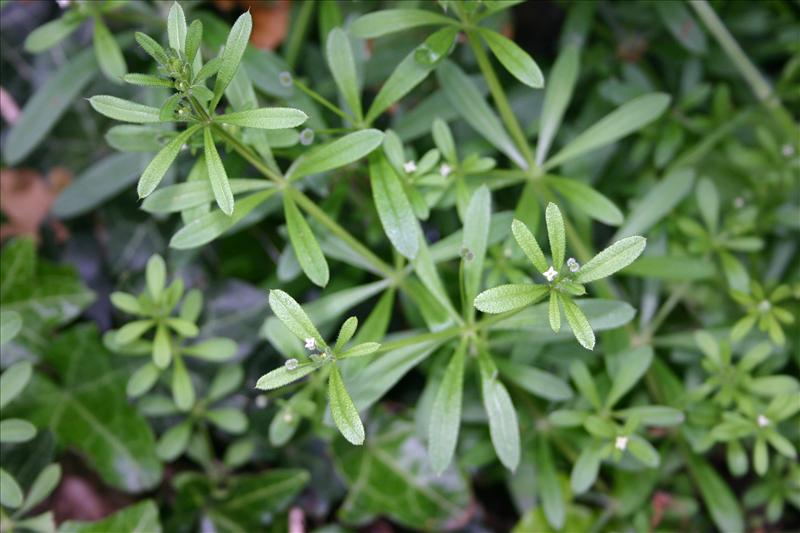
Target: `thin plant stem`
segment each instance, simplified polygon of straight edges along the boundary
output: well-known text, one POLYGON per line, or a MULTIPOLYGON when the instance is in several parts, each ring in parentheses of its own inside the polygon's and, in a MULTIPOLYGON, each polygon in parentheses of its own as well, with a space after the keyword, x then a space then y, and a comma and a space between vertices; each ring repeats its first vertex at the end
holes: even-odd
POLYGON ((294 68, 296 64, 312 14, 315 2, 311 1, 301 2, 298 13, 297 20, 292 20, 291 23, 293 30, 290 34, 285 51, 285 59, 290 68, 294 68))

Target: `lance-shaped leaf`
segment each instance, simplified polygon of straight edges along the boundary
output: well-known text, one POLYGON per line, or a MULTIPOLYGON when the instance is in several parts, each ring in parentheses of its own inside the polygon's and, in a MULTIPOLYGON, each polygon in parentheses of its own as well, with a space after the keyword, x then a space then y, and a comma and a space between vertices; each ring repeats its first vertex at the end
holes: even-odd
POLYGON ((545 272, 548 268, 548 263, 538 243, 532 233, 524 223, 514 218, 511 225, 512 233, 516 241, 527 257, 539 272, 545 272))
POLYGON ((561 485, 555 468, 555 464, 549 442, 545 436, 539 436, 536 440, 534 460, 536 468, 537 493, 541 500, 545 516, 549 524, 557 530, 563 529, 565 519, 565 503, 561 485))
POLYGON ((203 26, 201 20, 194 20, 189 26, 186 34, 185 43, 185 52, 187 59, 190 64, 194 63, 196 55, 199 49, 202 39, 203 26))
POLYGON ((465 301, 468 303, 473 301, 480 288, 489 233, 491 213, 491 196, 488 188, 484 185, 477 189, 474 193, 467 209, 464 224, 462 247, 462 256, 464 275, 464 287, 465 301))
POLYGON ((610 144, 631 133, 641 128, 658 118, 668 107, 670 100, 670 96, 662 93, 653 93, 640 96, 626 103, 606 116, 572 140, 554 156, 545 162, 544 168, 549 169, 603 146, 610 144))
POLYGON ((318 173, 341 167, 354 162, 368 155, 382 143, 384 135, 381 131, 374 129, 367 129, 348 134, 330 143, 318 147, 301 157, 289 171, 289 179, 295 180, 307 175, 318 173))
POLYGON ((373 197, 378 215, 385 232, 390 241, 403 256, 409 259, 415 259, 419 248, 419 227, 411 205, 407 197, 401 182, 383 154, 375 153, 369 157, 370 179, 373 197))
POLYGON ((481 28, 479 31, 481 36, 486 42, 494 55, 509 72, 522 83, 536 89, 544 87, 544 76, 536 63, 531 56, 511 40, 504 36, 492 30, 481 28))
POLYGON ((339 370, 337 366, 333 365, 328 381, 329 387, 328 393, 331 415, 337 427, 343 436, 350 442, 355 445, 359 445, 363 444, 365 436, 364 428, 354 403, 347 391, 345 387, 339 370))
POLYGON ((606 398, 605 406, 610 409, 638 382, 650 366, 653 358, 653 351, 651 347, 647 346, 642 346, 625 352, 617 356, 617 369, 612 381, 612 386, 606 398))
POLYGON ((213 137, 210 128, 206 127, 204 130, 204 151, 208 175, 214 195, 217 204, 225 214, 230 215, 233 213, 234 204, 233 195, 224 166, 214 143, 213 137))
POLYGON ((349 108, 353 113, 357 122, 362 119, 362 109, 355 61, 348 36, 342 29, 337 27, 330 31, 328 35, 325 50, 327 64, 337 86, 349 108))
POLYGON ((321 349, 327 348, 327 345, 307 315, 299 304, 288 294, 282 290, 274 289, 269 292, 269 303, 272 310, 275 315, 286 327, 291 332, 301 340, 305 341, 310 338, 314 339, 317 347, 321 349))
POLYGON ((185 43, 187 31, 187 26, 184 11, 176 0, 172 5, 168 14, 167 21, 168 40, 171 48, 182 53, 185 49, 185 43))
POLYGON ((126 74, 127 68, 123 55, 117 42, 100 16, 94 17, 93 46, 99 66, 108 79, 120 83, 122 76, 126 74))
POLYGON ((256 385, 256 389, 267 390, 273 390, 300 379, 304 377, 316 369, 315 365, 311 363, 304 363, 292 368, 286 365, 279 367, 260 377, 256 385))
POLYGON ((544 297, 549 291, 548 287, 543 285, 529 284, 506 284, 483 291, 474 299, 474 306, 482 312, 495 314, 515 310, 534 303, 544 297))
POLYGON ((28 34, 24 43, 24 47, 27 52, 34 53, 39 53, 51 48, 74 32, 87 18, 83 16, 63 16, 40 26, 28 34))
MULTIPOLYGON (((215 200, 214 193, 210 182, 205 179, 201 181, 190 181, 165 187, 155 191, 145 199, 141 206, 143 210, 152 213, 172 213, 179 212, 196 207, 206 205, 215 200)), ((263 179, 228 179, 231 191, 235 195, 241 193, 273 188, 273 183, 263 179)))
POLYGON ((241 61, 243 55, 247 47, 252 28, 252 18, 248 10, 238 18, 231 29, 221 55, 221 63, 216 77, 214 89, 214 97, 210 107, 215 108, 228 84, 232 81, 241 61))
POLYGON ((361 16, 350 26, 349 31, 353 36, 364 39, 369 39, 422 26, 448 24, 455 24, 455 20, 434 12, 416 9, 389 9, 374 12, 361 16))
POLYGON ((89 102, 95 110, 103 115, 113 119, 125 122, 144 124, 145 123, 155 123, 162 122, 159 109, 154 107, 145 105, 108 95, 97 95, 90 98, 89 102))
POLYGON ((30 379, 32 372, 32 364, 28 361, 18 361, 7 368, 0 376, 0 408, 4 407, 15 398, 18 396, 30 379))
POLYGON ((561 295, 560 299, 564 310, 565 316, 578 342, 585 348, 589 350, 593 349, 595 342, 595 335, 585 315, 573 300, 565 295, 561 295))
POLYGON ((217 116, 214 120, 219 122, 248 128, 267 129, 267 130, 292 128, 303 124, 309 117, 300 109, 273 107, 271 108, 262 108, 229 113, 217 116))
POLYGON ((536 163, 541 166, 544 161, 555 136, 559 128, 565 111, 571 98, 577 78, 580 62, 580 50, 578 46, 573 45, 565 48, 559 55, 550 74, 545 92, 536 151, 536 163))
POLYGON ((140 32, 136 32, 135 39, 141 48, 157 62, 162 66, 166 65, 168 61, 168 57, 162 46, 148 35, 140 32))
POLYGON ((466 347, 466 342, 461 342, 447 365, 444 376, 437 391, 431 410, 428 432, 428 449, 432 468, 436 473, 441 475, 451 462, 457 445, 461 419, 462 397, 466 347))
POLYGON ((592 444, 583 448, 577 460, 573 466, 571 474, 570 483, 573 491, 577 494, 583 493, 591 487, 597 478, 602 458, 601 450, 592 444))
POLYGON ((488 353, 482 352, 479 357, 482 398, 489 422, 490 436, 495 450, 502 464, 513 472, 518 467, 520 456, 520 439, 517 415, 509 394, 502 382, 499 381, 497 369, 488 353))
POLYGON ((547 176, 546 182, 559 192, 575 208, 585 213, 594 219, 609 225, 619 226, 624 218, 622 213, 612 201, 591 187, 579 181, 572 179, 547 176))
POLYGON ((287 230, 289 238, 298 261, 303 271, 313 283, 321 287, 326 286, 329 280, 329 267, 320 246, 309 225, 292 199, 291 195, 288 191, 283 195, 284 210, 287 230))
POLYGON ((575 281, 579 283, 586 283, 606 277, 629 265, 641 254, 646 245, 646 238, 639 236, 631 236, 616 242, 596 255, 588 262, 581 266, 575 277, 575 281))
POLYGON ((184 131, 169 142, 153 159, 145 169, 140 178, 137 189, 140 198, 144 198, 153 192, 163 178, 166 172, 172 164, 182 148, 190 139, 203 125, 196 124, 184 131))
POLYGON ((683 169, 671 173, 666 176, 657 184, 650 189, 629 214, 626 222, 617 232, 614 236, 614 240, 638 234, 644 233, 660 221, 674 209, 690 192, 694 183, 695 173, 693 169, 683 169))
POLYGON ((394 69, 389 77, 382 86, 372 103, 366 115, 365 122, 370 124, 384 111, 407 94, 427 77, 434 67, 429 65, 420 64, 415 58, 415 53, 413 49, 394 69))
POLYGON ((566 241, 564 223, 561 213, 557 206, 553 203, 549 203, 546 208, 546 223, 554 269, 558 270, 563 266, 565 255, 566 241))

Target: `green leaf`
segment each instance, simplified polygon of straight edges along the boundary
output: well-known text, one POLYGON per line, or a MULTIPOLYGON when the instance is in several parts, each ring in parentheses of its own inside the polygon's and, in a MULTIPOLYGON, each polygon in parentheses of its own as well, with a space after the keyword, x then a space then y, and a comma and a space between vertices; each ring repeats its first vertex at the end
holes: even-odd
POLYGON ((573 392, 567 383, 556 375, 528 366, 505 360, 497 360, 496 365, 503 376, 523 389, 540 398, 553 401, 564 401, 572 398, 573 392))
POLYGON ((282 290, 272 289, 269 293, 269 303, 272 310, 276 317, 285 325, 287 329, 304 342, 310 338, 314 339, 319 349, 326 349, 327 345, 308 316, 299 304, 288 294, 282 290))
POLYGON ((308 175, 324 172, 350 164, 364 157, 381 145, 384 135, 381 131, 374 129, 367 129, 348 134, 327 144, 317 147, 300 157, 287 173, 290 180, 295 180, 308 175))
POLYGON ((422 26, 448 24, 455 24, 454 19, 429 11, 414 9, 389 9, 369 13, 360 17, 350 26, 349 31, 355 38, 370 39, 422 26))
POLYGON ((117 83, 121 83, 121 77, 127 73, 127 67, 125 60, 118 44, 105 24, 100 16, 94 16, 93 46, 99 67, 107 78, 117 83))
POLYGON ((338 366, 333 365, 328 381, 329 385, 328 393, 331 415, 337 427, 346 440, 355 445, 362 445, 365 437, 364 428, 356 408, 344 385, 338 366))
POLYGON ((647 441, 637 435, 630 435, 627 450, 640 462, 650 468, 657 468, 660 463, 660 457, 656 449, 647 441))
POLYGON ((529 284, 508 284, 492 288, 482 292, 475 298, 474 305, 477 309, 485 313, 490 313, 495 314, 515 310, 529 305, 543 298, 549 292, 549 288, 543 285, 529 284))
POLYGON ((443 61, 437 69, 437 76, 440 84, 448 101, 469 124, 477 132, 522 168, 527 168, 527 164, 519 152, 498 118, 490 108, 475 85, 457 65, 450 61, 443 61))
POLYGON ((431 130, 435 145, 439 150, 444 158, 451 163, 458 163, 458 156, 451 130, 445 121, 438 117, 433 121, 431 130))
POLYGON ((650 189, 646 195, 639 201, 629 215, 626 222, 617 232, 614 236, 614 240, 638 234, 643 234, 660 221, 675 208, 686 195, 691 191, 695 175, 693 169, 685 169, 673 172, 664 177, 660 182, 650 189))
POLYGON ((653 93, 640 96, 624 104, 607 115, 595 124, 573 139, 555 155, 544 163, 543 169, 549 169, 601 147, 610 144, 631 133, 640 129, 656 119, 666 110, 670 102, 670 96, 663 93, 653 93))
POLYGON ((462 341, 450 359, 432 405, 428 430, 428 449, 432 469, 440 476, 451 463, 456 448, 461 420, 463 382, 465 361, 466 343, 462 341))
POLYGON ((127 323, 118 330, 115 337, 116 341, 121 345, 129 344, 137 340, 145 333, 155 325, 154 321, 150 319, 145 320, 139 320, 127 323))
MULTIPOLYGON (((207 205, 215 200, 211 183, 207 180, 201 181, 191 181, 173 185, 156 190, 143 201, 141 208, 150 213, 175 213, 200 206, 207 205)), ((233 195, 273 188, 273 183, 263 179, 229 179, 228 182, 233 195)))
POLYGON ((239 16, 231 29, 221 55, 221 64, 217 73, 214 89, 214 97, 210 107, 215 108, 229 83, 233 80, 247 46, 250 36, 252 28, 252 17, 248 11, 239 16))
POLYGON ((594 484, 600 468, 601 456, 598 449, 590 445, 583 448, 577 460, 573 466, 571 474, 570 483, 573 491, 577 494, 581 494, 590 488, 594 484))
POLYGON ((184 363, 181 357, 176 356, 173 365, 171 386, 173 398, 177 407, 182 411, 187 412, 193 407, 195 400, 195 392, 191 380, 184 363))
POLYGON ((715 185, 709 178, 704 177, 697 181, 696 193, 697 205, 704 222, 712 234, 716 234, 718 226, 720 203, 719 194, 715 185))
POLYGON ((147 287, 151 297, 155 301, 159 301, 165 286, 166 280, 166 265, 162 257, 158 254, 154 255, 148 260, 146 268, 146 275, 147 287))
POLYGON ((566 246, 566 241, 564 223, 561 213, 557 206, 552 203, 548 203, 546 210, 546 223, 553 265, 556 270, 560 270, 564 262, 566 246))
POLYGON ((272 390, 293 382, 304 377, 316 369, 312 363, 299 364, 295 369, 290 370, 288 367, 284 366, 279 367, 260 377, 256 385, 256 389, 267 390, 272 390))
POLYGON ((547 271, 549 266, 545 257, 534 236, 524 223, 514 218, 511 228, 515 239, 520 247, 531 262, 540 273, 547 271))
POLYGON ((674 408, 662 406, 639 406, 617 411, 617 414, 625 418, 635 417, 640 420, 642 425, 650 427, 669 427, 681 424, 685 419, 684 414, 679 410, 674 408))
POLYGON ((561 325, 561 313, 559 303, 559 293, 556 291, 551 291, 550 296, 548 310, 548 315, 550 326, 553 332, 559 332, 561 325))
POLYGON ((536 163, 540 166, 544 163, 546 156, 560 126, 565 111, 571 99, 580 67, 580 48, 574 45, 565 47, 557 58, 550 75, 545 92, 536 151, 536 163))
POLYGON ((719 530, 732 533, 743 532, 745 528, 741 507, 728 485, 720 476, 703 458, 689 453, 687 460, 692 475, 699 488, 704 502, 711 516, 719 530))
POLYGON ((6 507, 14 509, 21 506, 23 501, 23 494, 21 489, 15 480, 4 469, 0 468, 0 504, 6 507))
POLYGON ((337 27, 330 31, 327 37, 325 51, 328 67, 338 88, 349 108, 354 114, 356 121, 361 121, 363 116, 355 61, 348 36, 342 29, 337 27))
POLYGON ((676 2, 657 2, 654 6, 666 26, 675 39, 685 48, 689 51, 698 54, 705 54, 707 50, 706 36, 703 30, 697 23, 689 11, 682 3, 676 2))
POLYGON ((633 236, 622 239, 616 242, 596 255, 588 262, 581 266, 574 279, 579 283, 586 283, 606 277, 624 268, 634 261, 642 252, 646 245, 646 238, 639 236, 633 236))
POLYGON ((368 355, 370 355, 380 349, 381 345, 376 342, 366 342, 358 344, 339 354, 338 358, 342 359, 349 358, 362 357, 368 355))
POLYGON ((153 361, 158 368, 163 369, 168 368, 173 356, 171 339, 166 327, 160 323, 156 329, 156 333, 154 338, 152 350, 152 357, 153 361))
POLYGON ((170 428, 159 439, 157 446, 157 453, 159 458, 166 462, 171 462, 181 455, 186 449, 189 444, 192 431, 192 424, 191 420, 187 419, 170 428))
POLYGON ((369 159, 371 188, 377 212, 385 233, 395 248, 405 257, 412 260, 416 257, 419 247, 419 227, 412 208, 401 182, 383 154, 371 154, 369 159))
POLYGON ((110 118, 121 121, 141 124, 162 122, 159 109, 127 100, 107 95, 97 95, 90 98, 89 102, 94 109, 99 113, 110 118))
POLYGON ((150 126, 128 125, 126 124, 114 126, 107 131, 105 135, 105 139, 109 146, 118 151, 125 152, 157 152, 161 147, 160 139, 169 133, 158 127, 150 126))
POLYGON ((216 116, 214 120, 220 122, 243 127, 270 130, 292 128, 303 124, 309 117, 301 110, 292 108, 270 107, 234 112, 216 116))
POLYGON ((586 317, 574 301, 565 295, 561 295, 560 299, 564 309, 565 316, 578 342, 585 348, 589 350, 593 349, 595 342, 595 336, 591 326, 586 317))
POLYGON ((371 124, 379 115, 393 104, 402 98, 423 81, 429 74, 435 66, 420 64, 415 58, 415 50, 412 50, 394 69, 382 86, 369 108, 365 120, 366 124, 371 124))
POLYGON ((53 206, 52 213, 60 219, 65 220, 87 213, 120 193, 134 183, 140 176, 145 162, 141 154, 131 153, 120 153, 110 155, 93 164, 82 172, 60 193, 53 206))
POLYGON ((85 50, 69 61, 47 80, 26 103, 18 120, 9 131, 4 143, 5 164, 16 165, 32 152, 45 137, 78 95, 82 93, 97 71, 97 64, 92 50, 85 50))
POLYGON ((121 510, 101 520, 91 522, 70 520, 63 522, 58 529, 58 533, 105 533, 115 531, 124 531, 130 533, 161 533, 162 529, 159 519, 158 507, 154 501, 148 499, 128 506, 121 510))
POLYGON ((534 459, 536 470, 537 494, 540 499, 548 523, 557 530, 562 530, 565 520, 565 504, 561 484, 555 469, 555 464, 550 446, 546 438, 542 436, 536 439, 536 445, 534 459))
POLYGON ((234 206, 233 194, 228 179, 227 173, 214 143, 213 137, 210 128, 206 127, 204 130, 204 151, 208 176, 214 195, 217 204, 223 213, 230 216, 233 212, 234 206))
POLYGON ((718 270, 713 262, 697 258, 673 256, 645 255, 639 257, 636 261, 623 269, 619 273, 625 275, 630 275, 639 277, 652 278, 670 281, 691 281, 715 278, 718 270))
POLYGON ((615 356, 617 368, 612 380, 611 388, 606 398, 605 407, 609 409, 613 407, 627 392, 631 390, 649 368, 653 358, 653 349, 649 346, 640 346, 615 356))
POLYGON ((358 320, 356 316, 351 316, 341 325, 334 348, 334 353, 339 353, 350 340, 353 336, 358 326, 358 320))
POLYGON ((293 200, 290 192, 286 191, 283 197, 284 210, 287 230, 290 242, 300 265, 307 277, 315 284, 321 287, 325 287, 329 280, 329 267, 317 240, 310 227, 293 200))
POLYGON ((30 362, 26 361, 18 361, 7 368, 0 376, 0 409, 3 408, 20 394, 29 381, 32 374, 32 366, 30 362))
POLYGON ((132 398, 137 398, 150 391, 157 381, 160 374, 160 369, 151 362, 149 362, 141 367, 130 376, 126 386, 126 394, 132 398))
POLYGON ((222 362, 230 360, 236 353, 238 348, 237 343, 230 339, 218 337, 214 337, 200 342, 193 345, 182 348, 182 353, 202 360, 214 362, 222 362))
POLYGON ((480 34, 486 42, 494 55, 506 69, 510 73, 522 83, 536 89, 544 87, 544 77, 538 66, 530 55, 511 40, 496 32, 485 28, 479 28, 480 34))
POLYGON ((548 176, 545 182, 559 192, 572 206, 588 215, 592 218, 609 225, 618 226, 623 222, 624 218, 622 213, 612 201, 591 187, 579 181, 566 178, 560 178, 548 176))
POLYGON ((468 206, 464 222, 462 247, 464 271, 464 292, 467 305, 472 302, 480 289, 489 231, 491 214, 491 196, 488 188, 484 185, 476 190, 468 206))
POLYGON ((13 418, 8 418, 0 421, 0 442, 5 443, 15 443, 26 442, 32 439, 36 433, 36 428, 29 422, 25 420, 13 418))
POLYGON ((53 47, 74 32, 85 21, 85 17, 63 16, 38 27, 28 35, 24 43, 24 47, 27 52, 34 53, 40 53, 53 47))
POLYGON ((202 40, 203 26, 201 20, 194 20, 189 26, 187 31, 185 41, 185 52, 187 60, 190 64, 193 64, 202 40))
POLYGON ((76 449, 87 463, 111 486, 130 492, 145 491, 157 485, 161 478, 161 465, 155 454, 155 444, 150 426, 128 402, 125 392, 126 371, 123 367, 111 368, 111 356, 102 345, 97 329, 89 325, 80 325, 57 337, 49 349, 43 352, 43 357, 53 371, 52 378, 39 373, 35 376, 22 399, 22 413, 40 429, 49 429, 55 436, 60 447, 70 447, 76 449))
POLYGON ((151 161, 142 173, 137 187, 137 191, 141 199, 153 192, 163 178, 169 168, 172 164, 183 147, 190 139, 203 125, 197 124, 190 127, 171 140, 151 161))
POLYGON ((167 21, 168 40, 171 48, 182 53, 185 49, 185 43, 187 31, 187 26, 184 11, 176 0, 172 5, 169 11, 167 21))
POLYGON ((515 471, 519 463, 520 455, 520 437, 516 411, 507 390, 497 377, 497 370, 489 354, 482 352, 479 357, 482 398, 489 422, 490 434, 493 446, 502 464, 511 471, 515 471))
POLYGON ((13 340, 23 327, 22 319, 18 312, 11 311, 0 312, 0 345, 4 344, 13 340))
POLYGON ((205 214, 194 220, 179 230, 172 238, 169 247, 177 249, 187 249, 196 248, 212 241, 233 227, 257 207, 262 204, 277 192, 278 188, 273 188, 249 196, 236 202, 232 216, 227 215, 221 211, 215 210, 205 214))
POLYGON ((142 49, 158 63, 163 66, 168 63, 168 57, 162 46, 149 36, 140 32, 135 32, 135 39, 142 49))
POLYGON ((582 361, 575 361, 570 366, 569 371, 572 379, 582 396, 598 411, 602 408, 599 395, 597 388, 587 367, 582 361))
POLYGON ((29 490, 23 506, 20 510, 21 514, 35 507, 51 494, 58 484, 61 478, 61 466, 57 463, 53 463, 44 468, 37 476, 33 482, 29 490))
POLYGON ((206 412, 206 418, 221 430, 234 435, 243 433, 248 428, 248 420, 243 412, 236 408, 231 407, 229 408, 223 408, 213 409, 206 412))
POLYGON ((418 46, 413 52, 415 61, 423 66, 433 68, 452 52, 459 31, 459 27, 447 26, 438 30, 427 37, 423 43, 418 46))

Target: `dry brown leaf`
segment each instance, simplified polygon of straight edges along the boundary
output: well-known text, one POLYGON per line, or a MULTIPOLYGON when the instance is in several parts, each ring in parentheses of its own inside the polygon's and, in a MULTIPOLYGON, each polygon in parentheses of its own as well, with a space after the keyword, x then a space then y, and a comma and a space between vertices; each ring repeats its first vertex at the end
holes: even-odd
MULTIPOLYGON (((0 171, 0 209, 8 221, 0 226, 0 240, 17 235, 29 235, 39 241, 39 227, 46 219, 50 209, 59 192, 71 182, 71 173, 64 168, 56 167, 50 171, 46 179, 33 169, 4 169, 0 171)), ((66 229, 58 223, 54 223, 54 229, 58 239, 63 241, 67 236, 66 229)))

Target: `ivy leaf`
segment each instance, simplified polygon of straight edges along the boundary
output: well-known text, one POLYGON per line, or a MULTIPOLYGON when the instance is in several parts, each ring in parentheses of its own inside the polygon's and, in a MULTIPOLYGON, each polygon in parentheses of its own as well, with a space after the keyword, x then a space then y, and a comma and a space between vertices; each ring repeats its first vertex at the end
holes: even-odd
POLYGON ((137 189, 140 199, 148 196, 157 187, 183 147, 190 139, 203 125, 197 124, 188 128, 169 142, 153 159, 144 170, 139 180, 137 189))
POLYGON ((422 26, 449 24, 455 24, 454 20, 448 17, 428 11, 416 9, 389 9, 366 14, 358 18, 349 28, 350 33, 355 37, 363 39, 370 39, 422 26))
POLYGON ((558 56, 549 77, 542 107, 542 114, 536 150, 536 163, 541 167, 563 119, 564 113, 571 99, 577 78, 580 64, 580 48, 574 45, 566 47, 558 56))
POLYGON ((270 107, 234 112, 217 116, 213 119, 219 122, 249 128, 253 128, 270 130, 292 128, 302 124, 309 118, 304 112, 298 109, 290 108, 270 107))
POLYGON ((313 338, 320 349, 326 349, 327 345, 301 306, 288 294, 282 290, 274 289, 269 291, 269 304, 274 314, 286 327, 291 332, 301 340, 304 341, 309 338, 313 338))
POLYGON ((549 203, 546 208, 546 223, 553 265, 556 270, 560 270, 563 265, 565 256, 566 242, 564 223, 561 213, 557 206, 553 203, 549 203))
POLYGON ((495 450, 502 464, 511 471, 515 471, 519 463, 520 455, 520 442, 519 429, 516 412, 508 392, 503 384, 497 379, 497 370, 488 353, 482 352, 479 357, 482 398, 489 422, 490 436, 495 450))
POLYGON ((574 301, 566 295, 561 295, 560 299, 564 309, 565 316, 577 340, 583 347, 589 350, 593 349, 595 342, 595 335, 586 317, 574 301))
POLYGON ((364 157, 381 145, 384 135, 381 131, 374 129, 366 129, 346 135, 330 143, 315 148, 297 160, 287 174, 288 178, 293 181, 305 176, 323 172, 344 166, 354 162, 364 157))
POLYGON ((624 104, 604 117, 599 121, 572 140, 555 155, 544 163, 543 168, 547 170, 601 147, 610 144, 650 123, 663 114, 670 102, 670 96, 663 93, 653 93, 640 96, 624 104))
POLYGON ((436 393, 431 410, 428 432, 428 448, 432 469, 440 476, 450 464, 456 448, 461 420, 463 382, 465 361, 466 343, 461 342, 447 365, 444 376, 436 393))
POLYGON ((541 299, 549 292, 549 288, 543 285, 529 284, 506 284, 482 292, 474 299, 474 306, 482 312, 495 314, 515 310, 531 304, 541 299))
POLYGON ((364 428, 356 408, 344 385, 338 366, 333 365, 329 379, 329 388, 328 392, 331 415, 337 427, 343 436, 350 442, 355 445, 362 445, 365 437, 364 428))
POLYGON ((479 32, 495 56, 500 62, 516 79, 534 89, 538 89, 544 87, 544 76, 536 63, 531 56, 511 40, 495 31, 480 27, 479 32))
POLYGON ((225 89, 233 79, 241 61, 249 40, 252 28, 252 18, 248 10, 238 17, 230 31, 225 45, 221 54, 221 63, 216 77, 214 89, 214 95, 210 107, 215 108, 223 94, 225 89))
POLYGON ((376 153, 369 157, 370 179, 373 197, 378 215, 385 232, 393 246, 406 258, 412 260, 416 257, 419 247, 419 227, 412 208, 401 182, 384 156, 376 153))
POLYGON ((121 79, 127 72, 127 67, 123 55, 117 42, 100 16, 94 16, 93 46, 99 66, 108 79, 117 83, 121 83, 121 79))
POLYGON ((646 238, 639 236, 628 237, 616 242, 596 255, 588 262, 581 266, 574 279, 579 283, 586 283, 606 277, 624 268, 634 261, 642 252, 646 245, 646 238))
POLYGON ((327 38, 325 51, 328 67, 339 90, 348 106, 355 116, 356 121, 361 121, 363 117, 355 61, 348 36, 342 29, 337 27, 330 31, 327 38))
POLYGON ((309 225, 294 202, 288 190, 283 197, 284 211, 288 235, 298 261, 303 271, 313 283, 321 287, 325 287, 329 280, 329 268, 324 255, 309 225))

